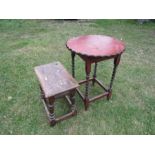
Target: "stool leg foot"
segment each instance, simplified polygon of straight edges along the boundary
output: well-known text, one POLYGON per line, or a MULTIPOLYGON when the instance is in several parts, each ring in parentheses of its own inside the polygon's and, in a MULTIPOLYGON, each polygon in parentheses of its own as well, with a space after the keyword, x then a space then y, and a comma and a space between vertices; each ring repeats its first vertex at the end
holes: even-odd
POLYGON ((55 126, 56 125, 56 121, 51 121, 49 122, 50 126, 55 126))

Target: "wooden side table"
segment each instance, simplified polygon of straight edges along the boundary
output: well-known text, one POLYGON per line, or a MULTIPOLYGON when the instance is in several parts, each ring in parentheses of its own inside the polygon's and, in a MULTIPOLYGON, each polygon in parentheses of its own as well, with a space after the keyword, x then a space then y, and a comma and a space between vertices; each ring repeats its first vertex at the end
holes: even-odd
POLYGON ((49 121, 50 125, 54 126, 57 122, 64 120, 73 116, 77 114, 77 112, 75 104, 75 100, 74 96, 75 96, 76 89, 79 85, 75 79, 70 75, 60 62, 55 62, 53 63, 47 64, 35 67, 35 72, 39 81, 40 85, 41 94, 43 102, 49 121), (55 99, 59 98, 61 97, 65 97, 67 100, 69 104, 70 108, 70 112, 62 116, 56 118, 55 115, 54 109, 54 105, 55 99))
POLYGON ((78 55, 84 60, 85 64, 86 80, 80 81, 79 83, 80 85, 84 83, 86 83, 85 88, 85 94, 83 95, 78 88, 77 91, 84 102, 85 110, 87 110, 89 106, 90 102, 95 101, 95 100, 106 96, 108 100, 109 100, 112 94, 112 85, 115 77, 116 71, 116 69, 120 61, 121 55, 125 50, 125 46, 123 42, 119 40, 112 37, 101 35, 84 35, 86 36, 81 36, 73 38, 69 40, 68 40, 66 45, 67 47, 71 52, 72 62, 72 74, 74 78, 75 76, 75 55, 78 55), (104 60, 108 60, 109 59, 114 59, 114 65, 112 75, 109 86, 109 88, 105 88, 102 83, 98 80, 96 75, 97 69, 97 63, 104 60), (90 99, 89 96, 89 82, 92 81, 94 85, 95 82, 99 84, 103 89, 104 93, 94 97, 90 99), (90 78, 91 66, 92 63, 95 63, 93 78, 90 78))

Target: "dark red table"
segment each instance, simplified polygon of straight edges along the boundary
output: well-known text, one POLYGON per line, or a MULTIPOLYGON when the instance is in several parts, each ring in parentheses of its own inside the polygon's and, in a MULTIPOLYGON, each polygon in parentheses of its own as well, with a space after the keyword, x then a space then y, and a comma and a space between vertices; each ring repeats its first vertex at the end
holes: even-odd
POLYGON ((106 96, 108 100, 109 100, 112 94, 112 86, 116 71, 116 69, 120 61, 121 55, 125 50, 125 46, 123 42, 119 40, 109 36, 99 35, 84 35, 86 36, 81 36, 73 38, 67 41, 67 48, 71 51, 72 61, 72 74, 74 78, 75 76, 75 56, 76 54, 80 56, 85 62, 85 64, 86 80, 80 81, 79 84, 81 84, 86 83, 85 94, 83 95, 78 88, 77 91, 83 100, 84 101, 85 109, 86 110, 88 109, 89 105, 90 102, 95 101, 95 100, 106 96), (105 88, 99 80, 98 81, 96 77, 97 67, 97 63, 104 60, 108 60, 106 59, 114 59, 114 65, 111 80, 109 86, 109 88, 105 88), (95 82, 99 84, 103 89, 104 93, 94 97, 90 99, 89 96, 89 82, 92 81, 94 85, 95 82), (90 78, 91 66, 92 63, 95 63, 93 78, 90 78))

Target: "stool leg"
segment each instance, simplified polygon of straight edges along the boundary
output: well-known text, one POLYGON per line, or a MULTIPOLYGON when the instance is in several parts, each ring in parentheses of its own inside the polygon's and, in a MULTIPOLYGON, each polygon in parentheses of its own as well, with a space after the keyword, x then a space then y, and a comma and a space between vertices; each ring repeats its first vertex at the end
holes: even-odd
POLYGON ((95 63, 94 70, 93 79, 92 84, 94 87, 96 77, 97 67, 97 63, 95 63))
POLYGON ((89 81, 91 69, 91 64, 88 60, 87 62, 86 60, 85 65, 86 78, 86 82, 85 95, 84 103, 85 107, 85 110, 87 110, 89 105, 89 99, 88 95, 89 91, 89 81))
POLYGON ((107 97, 108 101, 111 97, 112 93, 112 87, 115 76, 117 67, 118 66, 120 61, 121 55, 119 55, 115 57, 114 60, 114 65, 111 79, 108 91, 109 93, 107 97))
POLYGON ((40 86, 41 98, 41 99, 45 99, 45 96, 43 91, 41 85, 38 86, 40 86))
POLYGON ((71 52, 72 62, 72 75, 75 79, 75 53, 73 52, 71 52))
POLYGON ((54 126, 56 123, 54 111, 54 103, 55 99, 56 98, 52 97, 47 99, 48 105, 49 115, 50 125, 54 126))
POLYGON ((77 112, 75 102, 75 92, 77 91, 73 90, 72 90, 70 94, 71 106, 71 110, 73 113, 73 115, 77 114, 77 112))

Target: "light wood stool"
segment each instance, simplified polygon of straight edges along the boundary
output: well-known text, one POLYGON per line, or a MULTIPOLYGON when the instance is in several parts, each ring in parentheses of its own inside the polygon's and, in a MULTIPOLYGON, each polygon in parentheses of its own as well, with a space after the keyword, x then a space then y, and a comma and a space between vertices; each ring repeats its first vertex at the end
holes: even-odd
POLYGON ((54 62, 52 63, 43 65, 35 67, 35 72, 39 81, 40 85, 41 95, 43 102, 49 121, 50 125, 54 126, 57 122, 64 120, 73 116, 77 114, 77 112, 75 104, 75 95, 76 89, 79 85, 77 81, 70 75, 60 62, 54 62), (61 97, 65 97, 67 100, 69 104, 70 108, 70 112, 64 115, 57 118, 55 117, 54 108, 54 100, 61 97))

